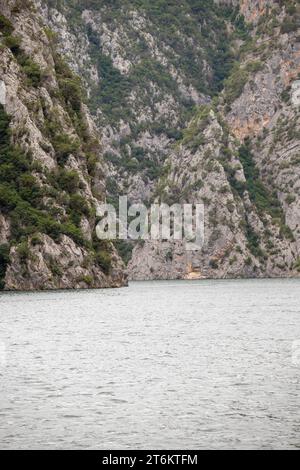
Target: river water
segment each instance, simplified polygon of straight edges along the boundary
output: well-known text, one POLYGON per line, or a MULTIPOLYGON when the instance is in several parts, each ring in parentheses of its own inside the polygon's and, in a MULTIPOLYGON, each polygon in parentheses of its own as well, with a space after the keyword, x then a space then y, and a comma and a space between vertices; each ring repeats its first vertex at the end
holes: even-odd
POLYGON ((114 290, 0 294, 0 449, 215 449, 272 449, 300 447, 300 280, 240 280, 236 281, 184 281, 131 283, 129 288, 114 290))

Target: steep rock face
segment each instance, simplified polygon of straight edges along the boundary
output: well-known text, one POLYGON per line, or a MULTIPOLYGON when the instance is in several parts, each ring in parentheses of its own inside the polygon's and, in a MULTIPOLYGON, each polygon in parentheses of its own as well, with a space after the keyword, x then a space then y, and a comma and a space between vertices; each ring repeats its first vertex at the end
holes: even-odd
MULTIPOLYGON (((205 206, 205 243, 201 251, 186 251, 184 242, 146 242, 143 247, 139 245, 134 249, 132 259, 129 265, 130 276, 137 279, 162 277, 191 279, 209 277, 240 276, 253 277, 257 269, 256 263, 251 268, 250 263, 246 264, 242 261, 250 255, 247 245, 247 241, 241 225, 246 210, 241 201, 235 199, 222 163, 223 142, 227 137, 215 113, 207 107, 195 117, 186 134, 184 141, 168 159, 168 164, 170 171, 167 176, 158 187, 157 197, 170 205, 176 202, 198 204, 202 202, 205 206), (201 138, 202 145, 198 146, 201 138)), ((232 167, 241 172, 238 160, 235 157, 232 162, 232 167)), ((227 143, 232 150, 233 140, 227 143)), ((243 173, 239 179, 244 180, 243 173)))
POLYGON ((1 134, 0 151, 0 280, 1 288, 18 290, 120 286, 126 283, 123 266, 112 245, 100 243, 93 234, 95 227, 95 209, 105 198, 105 166, 102 160, 96 129, 82 101, 79 82, 56 51, 50 31, 46 29, 32 2, 6 1, 0 1, 0 130, 1 134))
POLYGON ((90 107, 96 124, 102 133, 103 155, 109 166, 108 188, 110 201, 116 204, 118 195, 127 193, 130 202, 205 203, 205 243, 202 251, 186 252, 184 243, 165 241, 136 243, 127 269, 132 279, 229 277, 296 276, 300 270, 299 245, 299 44, 298 40, 299 6, 296 1, 274 2, 260 0, 206 1, 196 8, 194 2, 167 2, 164 12, 157 2, 96 2, 43 0, 39 3, 45 20, 58 34, 58 42, 73 68, 81 75, 88 91, 90 107))
POLYGON ((141 200, 149 202, 161 167, 166 159, 173 144, 180 140, 182 131, 193 114, 194 106, 208 102, 209 96, 220 89, 222 81, 228 70, 225 59, 230 57, 230 38, 221 11, 211 0, 202 2, 196 5, 190 0, 179 2, 172 0, 163 5, 157 0, 151 2, 135 1, 112 2, 105 0, 97 3, 90 1, 79 1, 61 2, 42 0, 41 7, 45 19, 57 34, 61 49, 69 59, 71 65, 83 78, 90 97, 89 103, 102 136, 104 156, 109 165, 111 174, 107 185, 110 198, 114 203, 114 193, 127 194, 132 202, 141 200))
POLYGON ((210 108, 203 110, 199 117, 192 122, 189 129, 188 140, 179 147, 168 160, 168 164, 171 169, 167 176, 160 184, 158 198, 170 204, 177 202, 183 203, 205 204, 205 242, 201 251, 186 251, 184 242, 160 242, 146 241, 144 245, 138 244, 133 251, 133 255, 128 267, 130 275, 133 279, 180 278, 193 279, 197 278, 256 277, 297 275, 296 265, 298 253, 297 243, 287 227, 283 226, 284 214, 279 208, 280 203, 261 182, 257 181, 257 189, 263 196, 263 205, 270 204, 270 208, 266 209, 254 199, 248 165, 254 172, 254 164, 250 150, 247 146, 239 146, 224 124, 210 108), (244 161, 246 174, 240 160, 244 161), (199 148, 199 138, 203 142, 199 148))
POLYGON ((299 8, 294 10, 290 4, 290 15, 288 6, 281 11, 277 6, 277 24, 270 30, 272 11, 261 19, 261 25, 268 33, 259 38, 253 47, 251 54, 244 57, 242 64, 246 67, 250 60, 257 64, 258 71, 253 74, 246 84, 239 98, 231 105, 231 109, 227 116, 228 123, 234 135, 239 139, 248 138, 253 142, 253 153, 255 162, 260 171, 261 178, 269 188, 277 194, 284 212, 287 225, 292 231, 299 251, 299 226, 300 220, 299 203, 299 175, 300 170, 298 157, 300 148, 299 119, 299 99, 300 49, 297 23, 299 26, 299 8))
POLYGON ((168 276, 173 278, 261 276, 299 276, 299 170, 299 74, 300 58, 297 25, 299 21, 299 9, 293 1, 283 6, 273 2, 243 2, 239 3, 241 11, 252 24, 251 36, 240 45, 239 64, 235 67, 209 117, 202 112, 202 119, 195 118, 191 123, 182 142, 167 162, 171 169, 158 186, 169 196, 173 194, 181 195, 181 202, 205 202, 205 244, 201 252, 187 253, 183 244, 175 245, 165 242, 154 245, 148 242, 135 248, 129 266, 130 275, 134 278, 155 278, 168 271, 168 276), (215 133, 216 113, 219 117, 220 129, 215 133))

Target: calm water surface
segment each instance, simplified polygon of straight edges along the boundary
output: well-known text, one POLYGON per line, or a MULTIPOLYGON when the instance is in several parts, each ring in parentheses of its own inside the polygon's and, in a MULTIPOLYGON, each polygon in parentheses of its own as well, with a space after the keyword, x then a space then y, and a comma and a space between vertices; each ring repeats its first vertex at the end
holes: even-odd
POLYGON ((0 294, 0 447, 4 449, 18 448, 37 449, 53 448, 62 449, 125 449, 278 448, 300 448, 300 383, 300 280, 158 282, 132 283, 128 289, 27 294, 0 294))

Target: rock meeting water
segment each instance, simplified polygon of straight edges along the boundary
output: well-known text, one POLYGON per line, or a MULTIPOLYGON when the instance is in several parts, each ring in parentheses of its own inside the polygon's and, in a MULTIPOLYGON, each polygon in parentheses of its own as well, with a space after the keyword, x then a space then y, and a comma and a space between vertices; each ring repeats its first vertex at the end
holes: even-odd
POLYGON ((129 288, 114 290, 0 294, 0 377, 1 381, 0 444, 3 449, 210 449, 242 448, 267 449, 300 447, 299 393, 300 351, 299 280, 241 280, 237 281, 186 281, 132 283, 129 288))

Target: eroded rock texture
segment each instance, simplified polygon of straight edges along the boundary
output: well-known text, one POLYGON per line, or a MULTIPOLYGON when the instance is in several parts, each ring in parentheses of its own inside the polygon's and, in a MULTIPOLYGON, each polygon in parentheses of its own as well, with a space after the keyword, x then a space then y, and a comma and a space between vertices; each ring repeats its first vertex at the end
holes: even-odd
POLYGON ((105 165, 103 161, 97 131, 83 102, 79 81, 57 52, 51 31, 47 29, 33 2, 0 1, 0 133, 0 280, 1 288, 18 290, 97 287, 115 287, 127 284, 122 262, 111 244, 98 242, 94 237, 96 208, 105 198, 105 165))

